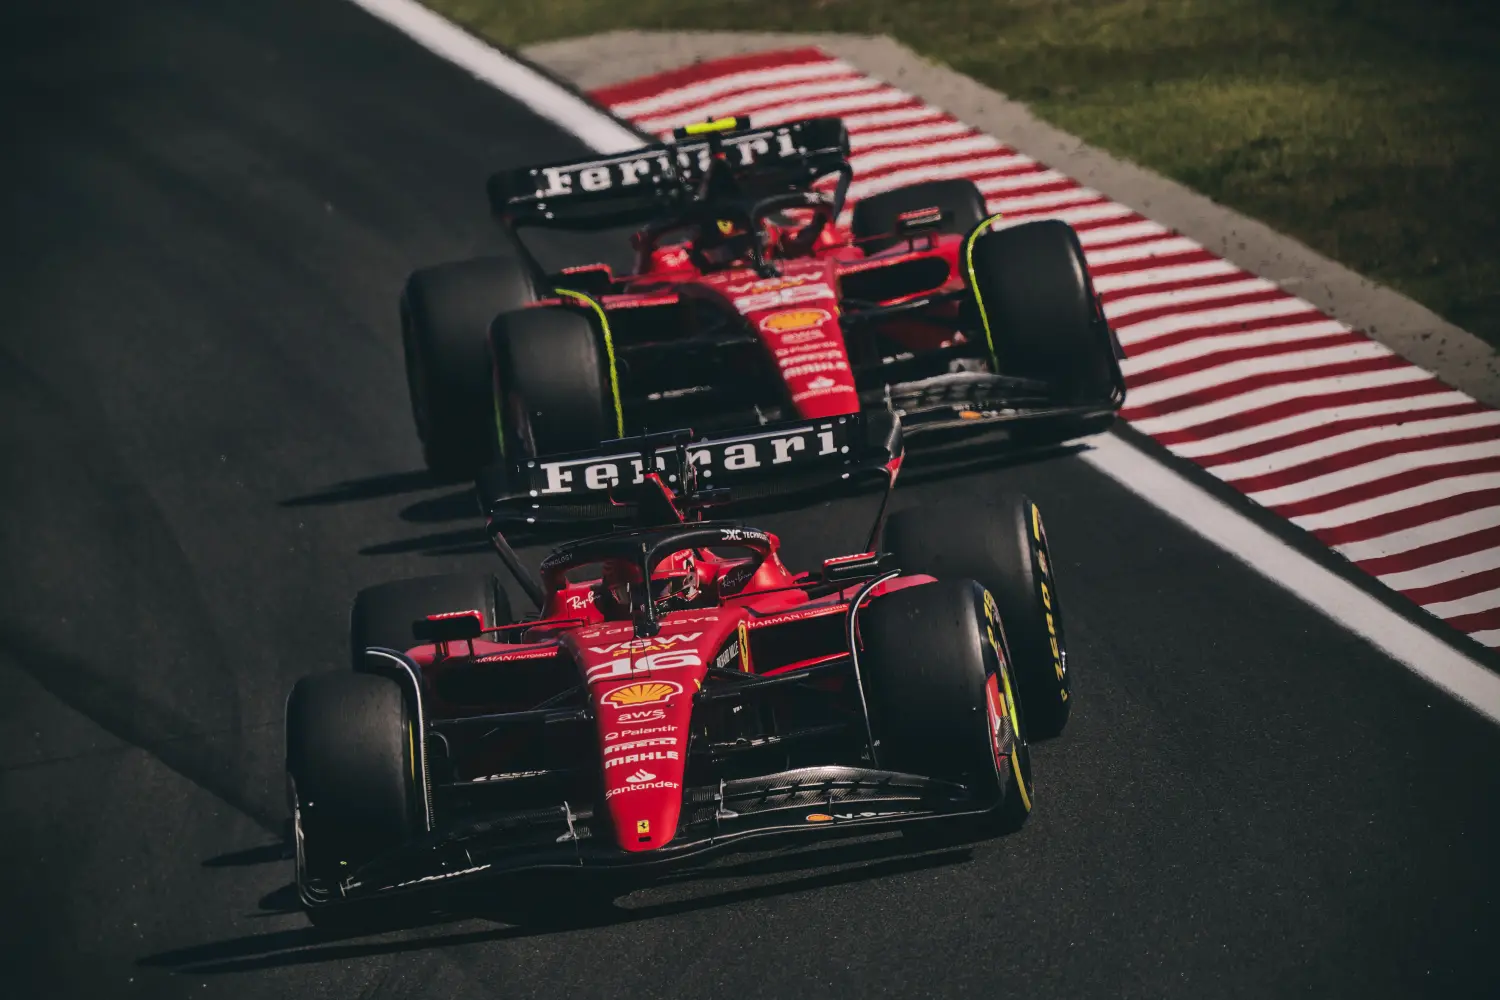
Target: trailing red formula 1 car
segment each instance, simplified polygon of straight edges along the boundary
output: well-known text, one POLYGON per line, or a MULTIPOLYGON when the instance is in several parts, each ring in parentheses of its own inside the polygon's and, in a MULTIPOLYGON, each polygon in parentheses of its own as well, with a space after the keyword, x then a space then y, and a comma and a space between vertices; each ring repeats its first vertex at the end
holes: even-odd
POLYGON ((565 544, 542 561, 540 580, 523 571, 494 519, 488 529, 502 558, 540 610, 515 621, 494 575, 441 576, 390 583, 361 592, 350 616, 355 670, 305 677, 287 699, 286 759, 300 898, 313 921, 361 913, 363 905, 426 889, 470 886, 501 872, 546 869, 648 876, 766 836, 832 836, 887 825, 984 835, 1018 828, 1033 806, 1028 737, 1056 735, 1068 719, 1070 686, 1058 597, 1040 511, 1022 496, 946 510, 906 510, 877 521, 869 551, 827 560, 816 573, 789 570, 775 535, 740 523, 702 518, 723 492, 699 488, 684 436, 669 443, 659 437, 638 441, 643 457, 671 448, 664 472, 648 472, 632 497, 638 526, 565 544))
POLYGON ((854 207, 848 231, 838 225, 851 176, 847 130, 837 118, 809 119, 757 130, 743 117, 680 129, 676 141, 605 158, 523 169, 491 178, 489 195, 510 252, 414 272, 400 302, 412 410, 430 468, 463 479, 497 458, 523 470, 513 488, 579 496, 592 489, 579 472, 597 441, 685 425, 713 436, 878 411, 898 414, 909 438, 925 443, 990 441, 1013 445, 1048 443, 1105 429, 1124 401, 1118 342, 1106 323, 1074 231, 1059 220, 1011 225, 987 215, 984 198, 970 180, 928 181, 868 197, 854 207), (634 235, 635 265, 627 275, 592 262, 547 275, 514 234, 525 226, 592 229, 644 224, 634 235))

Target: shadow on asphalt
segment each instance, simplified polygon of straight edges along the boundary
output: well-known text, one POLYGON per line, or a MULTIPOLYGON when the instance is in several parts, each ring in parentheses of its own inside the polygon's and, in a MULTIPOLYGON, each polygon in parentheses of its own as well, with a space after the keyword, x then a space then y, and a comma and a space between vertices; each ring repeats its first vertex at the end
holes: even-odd
MULTIPOLYGON (((361 931, 336 931, 305 926, 250 935, 148 955, 137 960, 137 965, 198 975, 238 973, 521 938, 658 918, 943 867, 968 861, 972 853, 967 846, 916 854, 910 841, 899 837, 841 844, 726 863, 664 879, 653 886, 710 885, 717 881, 821 870, 771 884, 730 889, 686 898, 622 907, 612 898, 571 896, 558 890, 566 886, 530 881, 530 890, 501 894, 494 882, 488 899, 450 907, 442 914, 420 916, 361 931), (442 930, 445 925, 476 918, 500 925, 460 931, 442 930), (501 904, 493 900, 498 894, 507 897, 501 904)), ((260 903, 267 916, 295 911, 296 890, 289 885, 264 896, 260 903)), ((219 856, 225 858, 260 856, 266 847, 219 856)))
POLYGON ((284 507, 322 506, 378 499, 429 489, 443 485, 425 469, 405 472, 382 474, 338 483, 317 492, 280 500, 277 505, 284 507))

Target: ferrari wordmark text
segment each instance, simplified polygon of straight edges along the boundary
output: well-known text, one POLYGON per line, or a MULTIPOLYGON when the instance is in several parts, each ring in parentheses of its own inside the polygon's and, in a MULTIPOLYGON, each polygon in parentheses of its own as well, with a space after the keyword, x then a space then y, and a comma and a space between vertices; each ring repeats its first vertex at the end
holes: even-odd
MULTIPOLYGON (((833 425, 809 426, 787 431, 705 443, 688 449, 688 460, 702 472, 710 476, 717 472, 733 473, 784 465, 809 459, 823 459, 843 453, 844 448, 839 444, 833 425)), ((638 485, 644 482, 644 465, 641 457, 622 454, 609 456, 538 463, 540 494, 552 495, 586 491, 602 491, 623 485, 638 485)), ((664 455, 657 458, 658 471, 665 471, 664 455)))
MULTIPOLYGON (((676 174, 690 176, 708 171, 711 153, 708 142, 683 143, 676 150, 658 149, 605 159, 538 168, 531 173, 538 183, 536 197, 540 199, 562 197, 579 193, 597 193, 652 184, 676 174)), ((796 141, 790 130, 782 128, 725 138, 722 144, 732 163, 738 166, 748 166, 774 153, 776 158, 793 157, 797 152, 796 141)))

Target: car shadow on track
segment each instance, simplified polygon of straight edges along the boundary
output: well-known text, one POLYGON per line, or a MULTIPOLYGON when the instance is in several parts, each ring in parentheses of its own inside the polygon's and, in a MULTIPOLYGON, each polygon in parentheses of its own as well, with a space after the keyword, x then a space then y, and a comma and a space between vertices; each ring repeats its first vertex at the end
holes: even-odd
MULTIPOLYGON (((911 843, 901 837, 837 844, 815 849, 725 863, 656 883, 652 887, 708 886, 709 893, 620 907, 615 900, 580 901, 553 886, 549 894, 534 880, 528 892, 511 892, 505 902, 495 903, 495 897, 508 895, 496 887, 486 900, 434 915, 364 932, 336 932, 306 925, 166 951, 138 958, 136 965, 198 975, 239 973, 522 938, 663 917, 938 868, 969 861, 972 850, 967 846, 918 853, 911 843), (715 881, 795 874, 794 878, 769 883, 712 891, 715 881), (456 922, 478 919, 501 925, 456 931, 443 929, 456 922)), ((261 899, 262 909, 282 914, 295 907, 295 891, 288 886, 261 899)), ((250 863, 270 852, 265 847, 219 856, 250 863)))
POLYGON ((323 506, 378 499, 431 489, 443 485, 426 470, 415 470, 398 473, 389 473, 340 482, 315 492, 284 499, 278 502, 278 506, 291 507, 323 506))

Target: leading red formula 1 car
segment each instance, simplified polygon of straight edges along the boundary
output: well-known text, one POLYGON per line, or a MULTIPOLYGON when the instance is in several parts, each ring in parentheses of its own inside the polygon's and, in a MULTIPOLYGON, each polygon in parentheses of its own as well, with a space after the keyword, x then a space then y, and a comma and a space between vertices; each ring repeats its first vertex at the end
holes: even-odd
MULTIPOLYGON (((314 922, 360 912, 362 905, 422 890, 472 885, 501 872, 546 868, 649 876, 770 835, 796 838, 843 834, 891 824, 985 835, 1019 827, 1033 806, 1028 737, 1056 734, 1068 720, 1070 687, 1058 597, 1040 511, 1022 496, 949 510, 905 510, 876 523, 880 544, 801 573, 787 567, 776 535, 740 523, 702 518, 723 492, 698 487, 684 437, 669 444, 674 456, 629 495, 637 526, 563 545, 542 561, 540 580, 524 573, 494 520, 489 530, 503 559, 540 608, 533 617, 514 621, 494 575, 457 575, 394 582, 361 592, 351 617, 354 670, 305 677, 287 699, 286 757, 300 899, 314 922)), ((640 441, 643 457, 660 455, 660 437, 640 441)))
POLYGON ((1124 401, 1118 343, 1106 322, 1073 229, 1057 220, 1012 224, 988 213, 980 190, 968 179, 924 182, 864 198, 854 207, 847 229, 839 225, 851 176, 847 130, 838 118, 809 119, 757 130, 741 117, 679 129, 677 141, 605 158, 520 169, 490 179, 490 202, 511 250, 495 256, 426 268, 410 275, 400 304, 413 416, 431 469, 464 479, 495 459, 517 467, 514 491, 577 500, 601 488, 582 475, 599 440, 688 425, 713 437, 795 422, 894 410, 915 442, 1027 445, 1083 436, 1106 428, 1124 401), (590 262, 546 274, 515 233, 527 227, 596 229, 645 224, 634 233, 635 264, 627 274, 590 262))

